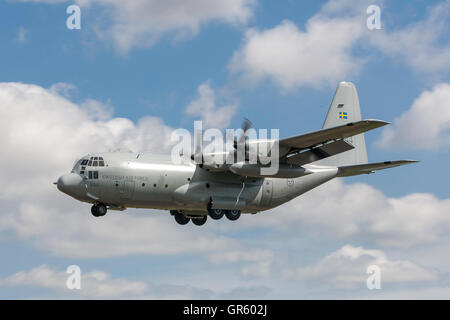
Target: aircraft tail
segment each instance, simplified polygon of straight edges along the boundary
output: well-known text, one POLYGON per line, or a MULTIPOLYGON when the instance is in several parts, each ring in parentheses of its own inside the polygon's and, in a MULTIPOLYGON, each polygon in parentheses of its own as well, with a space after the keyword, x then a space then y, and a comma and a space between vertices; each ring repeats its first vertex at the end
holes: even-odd
MULTIPOLYGON (((357 91, 353 83, 349 82, 340 82, 335 93, 322 129, 334 127, 348 123, 355 122, 362 120, 359 101, 357 91)), ((368 162, 364 133, 359 134, 345 139, 345 141, 356 147, 354 149, 326 158, 317 162, 318 165, 343 166, 367 164, 368 162)))

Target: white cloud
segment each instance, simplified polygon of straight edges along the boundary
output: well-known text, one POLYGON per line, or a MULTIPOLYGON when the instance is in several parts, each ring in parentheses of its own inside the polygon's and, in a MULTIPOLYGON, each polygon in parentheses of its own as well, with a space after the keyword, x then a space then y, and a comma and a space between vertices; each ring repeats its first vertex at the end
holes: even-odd
POLYGON ((1 144, 2 152, 8 155, 0 160, 3 169, 0 174, 0 178, 4 181, 3 187, 0 191, 0 198, 6 198, 13 195, 20 196, 38 193, 63 173, 69 171, 74 160, 89 152, 99 152, 119 148, 130 149, 136 151, 154 150, 169 151, 169 142, 172 129, 166 126, 160 119, 152 117, 141 118, 136 125, 128 119, 120 118, 111 118, 111 107, 97 101, 87 100, 80 107, 58 93, 54 87, 50 90, 35 85, 18 83, 0 83, 0 133, 3 138, 1 144), (93 109, 96 113, 87 113, 93 109))
POLYGON ((269 250, 247 250, 241 251, 237 250, 231 251, 224 251, 211 254, 208 257, 209 261, 214 264, 237 263, 245 263, 241 268, 241 274, 243 278, 248 280, 266 278, 271 274, 272 268, 275 258, 274 253, 269 250))
POLYGON ((442 83, 435 86, 432 90, 423 92, 413 103, 410 109, 404 112, 399 118, 395 119, 394 124, 384 129, 379 145, 385 148, 437 149, 450 145, 450 136, 449 132, 450 126, 450 84, 446 83, 442 83))
POLYGON ((339 81, 356 74, 364 61, 352 52, 367 31, 365 23, 365 10, 370 1, 340 1, 330 0, 319 11, 306 22, 304 30, 300 29, 293 21, 285 20, 273 28, 264 30, 252 29, 247 31, 241 46, 233 55, 230 65, 230 70, 235 74, 239 74, 245 83, 256 83, 266 79, 270 79, 285 90, 289 90, 304 86, 319 87, 325 85, 334 85, 339 81))
POLYGON ((236 26, 243 25, 251 18, 253 9, 257 0, 187 0, 183 1, 173 0, 160 1, 156 0, 135 0, 131 1, 113 0, 77 0, 84 10, 90 7, 100 8, 104 14, 98 18, 95 30, 99 38, 113 41, 119 52, 126 53, 131 49, 151 46, 159 39, 166 35, 173 36, 178 39, 196 35, 202 26, 213 21, 217 21, 236 26))
POLYGON ((376 265, 380 268, 381 274, 381 287, 386 283, 419 282, 431 282, 437 280, 438 277, 436 272, 421 267, 409 261, 393 261, 389 260, 384 252, 379 250, 368 250, 361 247, 355 247, 350 245, 346 245, 322 259, 313 265, 288 271, 287 275, 292 278, 310 282, 325 284, 341 288, 365 287, 368 276, 366 272, 369 265, 376 265))
POLYGON ((209 128, 216 128, 220 129, 228 127, 237 108, 237 103, 232 103, 219 107, 217 105, 217 99, 216 94, 210 85, 209 80, 198 87, 198 97, 186 107, 186 114, 200 117, 203 122, 203 126, 209 128))
POLYGON ((286 20, 272 29, 264 30, 252 29, 247 31, 241 48, 234 53, 230 66, 232 72, 241 75, 244 82, 254 83, 269 78, 285 89, 292 89, 301 86, 312 86, 317 87, 326 84, 333 84, 357 72, 361 61, 351 54, 351 49, 360 36, 362 28, 356 21, 347 19, 324 19, 320 17, 312 17, 306 25, 306 31, 301 31, 293 22, 286 20))
POLYGON ((212 263, 217 264, 230 263, 234 263, 243 261, 248 262, 252 262, 268 260, 273 260, 274 256, 273 252, 268 250, 245 251, 237 251, 233 251, 217 252, 209 255, 209 259, 212 263))
POLYGON ((373 290, 370 295, 362 296, 360 295, 354 298, 367 300, 371 299, 394 300, 447 300, 450 295, 450 287, 441 287, 435 286, 437 287, 416 288, 413 290, 397 290, 393 291, 383 290, 373 290))
MULTIPOLYGON (((450 0, 431 7, 426 18, 402 28, 392 29, 387 28, 384 23, 387 15, 382 15, 383 30, 368 30, 366 26, 367 15, 366 8, 373 3, 369 1, 351 0, 340 1, 329 0, 318 12, 307 21, 303 30, 292 21, 285 20, 275 27, 263 30, 254 28, 247 31, 240 47, 233 55, 230 64, 231 72, 240 76, 243 83, 255 84, 268 78, 285 90, 292 90, 303 86, 316 87, 327 85, 334 85, 339 81, 356 75, 364 63, 373 57, 374 48, 386 55, 395 58, 411 67, 415 71, 422 72, 439 77, 450 72, 450 47, 448 43, 448 26, 450 14, 450 0), (355 53, 363 51, 365 55, 355 53)), ((382 5, 383 1, 376 4, 382 5)))
POLYGON ((137 214, 133 209, 123 213, 111 213, 102 219, 95 219, 90 216, 89 207, 59 192, 52 183, 61 175, 70 170, 74 159, 91 151, 100 151, 120 147, 130 149, 169 152, 171 128, 166 126, 159 118, 146 117, 139 120, 137 124, 122 118, 110 118, 111 107, 102 108, 103 104, 90 100, 80 105, 73 103, 55 89, 45 89, 36 85, 17 83, 0 83, 0 134, 3 138, 0 143, 2 151, 0 178, 3 182, 0 197, 4 200, 0 217, 0 230, 14 230, 21 239, 33 241, 38 247, 59 256, 74 257, 106 257, 133 254, 180 254, 192 252, 209 252, 223 248, 231 249, 236 245, 234 241, 208 231, 208 227, 200 229, 194 226, 187 226, 181 229, 166 212, 152 217, 137 214), (95 108, 95 114, 89 114, 93 104, 95 108))
POLYGON ((8 277, 0 278, 0 288, 25 287, 51 290, 45 296, 58 299, 76 299, 80 298, 103 299, 190 299, 244 299, 250 296, 262 297, 268 293, 270 289, 263 286, 236 286, 225 291, 206 289, 190 285, 170 284, 156 284, 149 282, 132 280, 122 277, 113 277, 109 273, 99 270, 94 270, 87 272, 81 267, 81 290, 68 290, 66 284, 67 280, 70 275, 63 270, 59 270, 46 265, 42 265, 27 271, 20 271, 8 277))
MULTIPOLYGON (((234 26, 238 26, 246 24, 252 16, 252 12, 257 2, 256 0, 180 0, 135 0, 131 1, 115 0, 74 0, 77 4, 81 6, 84 11, 92 8, 99 9, 101 13, 96 15, 98 19, 90 24, 95 25, 94 30, 99 38, 112 41, 120 53, 125 54, 134 48, 149 47, 165 35, 174 36, 175 40, 198 34, 201 27, 213 21, 217 21, 234 26)), ((25 2, 55 4, 67 2, 67 0, 11 0, 17 2, 25 2)))
POLYGON ((406 63, 415 70, 423 73, 436 74, 447 74, 450 70, 450 45, 448 40, 450 23, 450 0, 444 0, 429 8, 426 17, 422 20, 412 23, 403 28, 391 31, 389 27, 385 27, 385 30, 373 33, 368 38, 373 46, 385 54, 394 58, 402 63, 406 63))
POLYGON ((380 191, 366 184, 361 183, 351 184, 344 184, 342 180, 334 180, 324 185, 272 210, 258 214, 258 219, 245 219, 240 223, 239 228, 251 228, 264 226, 268 228, 274 228, 285 232, 304 233, 322 239, 361 239, 372 241, 379 245, 403 248, 411 247, 417 245, 436 243, 450 231, 450 216, 446 213, 450 212, 450 199, 439 199, 431 194, 412 194, 398 198, 392 198, 388 197, 380 191))
MULTIPOLYGON (((131 255, 129 254, 179 255, 191 253, 205 253, 237 247, 236 241, 213 233, 206 228, 200 229, 194 226, 186 226, 181 229, 166 212, 161 211, 158 215, 149 211, 145 214, 137 215, 135 210, 128 209, 125 213, 116 214, 112 212, 102 219, 96 219, 90 216, 89 206, 68 198, 55 197, 51 199, 42 199, 38 202, 22 201, 18 209, 8 213, 3 213, 0 219, 0 230, 14 230, 20 239, 33 241, 38 248, 50 252, 54 255, 75 258, 100 258, 131 255)), ((55 189, 53 193, 59 192, 55 189)))
POLYGON ((113 278, 106 272, 96 270, 86 273, 81 270, 81 286, 80 290, 71 290, 67 289, 66 282, 69 276, 65 271, 59 271, 45 265, 41 265, 28 271, 21 271, 16 273, 9 277, 0 280, 0 286, 8 287, 25 286, 43 288, 56 290, 67 295, 78 295, 83 297, 102 298, 138 297, 148 292, 149 287, 145 282, 137 281, 133 281, 123 278, 113 278))

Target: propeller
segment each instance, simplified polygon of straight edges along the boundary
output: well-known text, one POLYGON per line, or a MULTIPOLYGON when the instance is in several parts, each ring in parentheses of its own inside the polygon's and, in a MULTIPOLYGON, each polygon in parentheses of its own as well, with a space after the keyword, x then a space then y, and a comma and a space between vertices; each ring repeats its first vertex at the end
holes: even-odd
MULTIPOLYGON (((197 164, 201 167, 203 167, 204 160, 203 156, 202 139, 202 130, 197 130, 194 134, 194 145, 195 149, 193 154, 191 155, 191 159, 197 164)), ((235 154, 238 149, 238 146, 244 145, 245 149, 245 139, 247 131, 252 127, 252 123, 248 118, 244 118, 241 126, 242 132, 241 136, 237 139, 235 138, 233 142, 234 150, 235 148, 235 154)))
POLYGON ((242 123, 241 128, 243 132, 241 136, 240 136, 238 140, 236 138, 234 141, 234 148, 237 149, 239 145, 245 142, 245 140, 246 132, 252 127, 252 123, 248 118, 244 118, 242 123))
POLYGON ((201 130, 197 130, 196 132, 195 130, 194 137, 195 141, 194 142, 194 148, 195 146, 194 154, 191 155, 191 159, 195 161, 198 164, 202 164, 203 162, 202 142, 202 132, 201 130))

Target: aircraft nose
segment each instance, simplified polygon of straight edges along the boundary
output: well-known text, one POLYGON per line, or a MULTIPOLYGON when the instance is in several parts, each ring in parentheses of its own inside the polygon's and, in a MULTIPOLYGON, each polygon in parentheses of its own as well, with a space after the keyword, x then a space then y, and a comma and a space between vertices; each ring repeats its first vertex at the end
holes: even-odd
POLYGON ((72 193, 76 192, 82 181, 82 177, 79 175, 74 173, 70 173, 62 176, 58 179, 57 183, 57 188, 61 191, 65 193, 72 193))

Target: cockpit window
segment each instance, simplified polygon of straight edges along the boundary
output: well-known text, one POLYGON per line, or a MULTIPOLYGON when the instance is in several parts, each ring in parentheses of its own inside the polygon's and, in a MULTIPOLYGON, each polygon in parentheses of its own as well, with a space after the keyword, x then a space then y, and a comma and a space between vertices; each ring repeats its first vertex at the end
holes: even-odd
POLYGON ((105 162, 103 158, 104 157, 90 157, 89 162, 87 159, 86 162, 87 166, 99 167, 103 167, 105 166, 105 162))
POLYGON ((81 165, 85 166, 88 162, 88 160, 86 159, 84 160, 82 160, 81 165))

